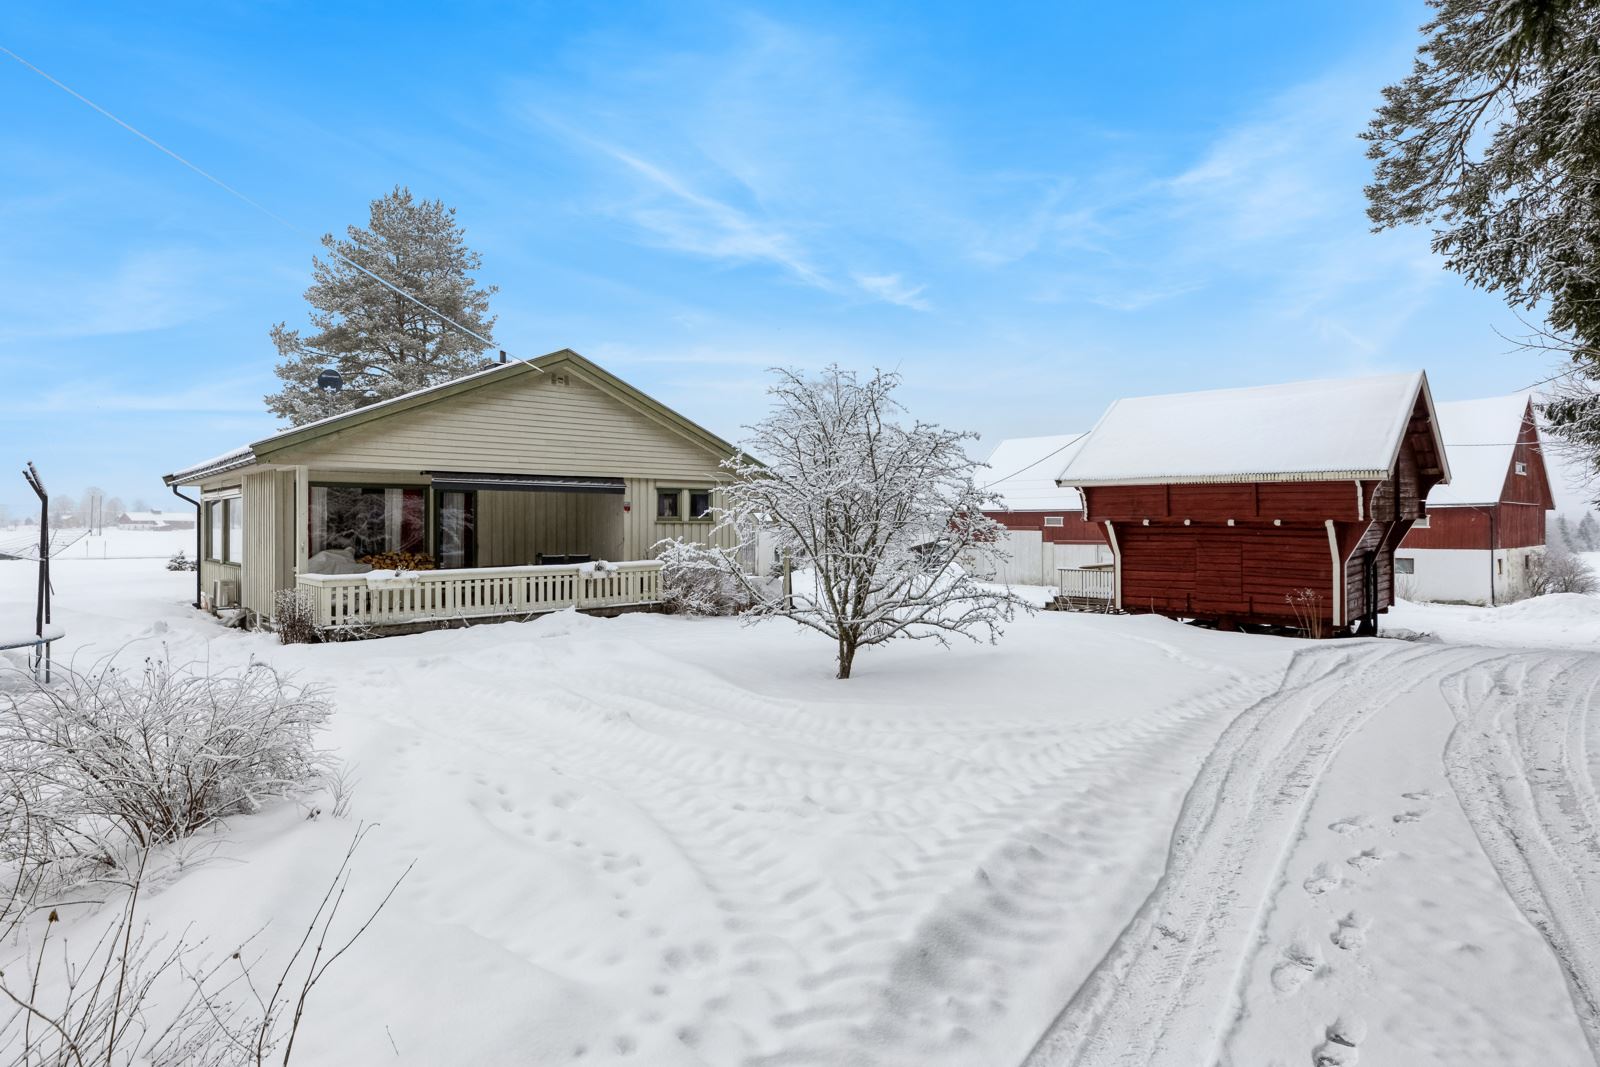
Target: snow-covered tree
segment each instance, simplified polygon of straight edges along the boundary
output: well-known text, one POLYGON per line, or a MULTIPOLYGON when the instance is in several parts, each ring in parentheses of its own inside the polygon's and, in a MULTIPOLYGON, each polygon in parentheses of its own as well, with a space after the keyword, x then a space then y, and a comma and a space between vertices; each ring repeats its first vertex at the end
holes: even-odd
POLYGON ((306 292, 314 334, 307 336, 280 321, 270 333, 281 360, 275 369, 285 387, 265 398, 268 409, 295 426, 443 382, 482 368, 496 318, 487 313, 494 286, 479 286, 471 274, 482 266, 479 254, 467 247, 454 210, 438 200, 414 200, 408 188, 400 187, 371 203, 369 227, 349 227, 344 241, 326 234, 321 241, 331 255, 313 260, 314 283, 306 292), (318 388, 318 375, 329 367, 341 373, 344 387, 334 390, 318 388), (415 300, 394 292, 394 286, 415 300))
POLYGON ((1576 372, 1559 397, 1541 408, 1555 434, 1571 443, 1594 474, 1600 474, 1600 277, 1600 154, 1595 148, 1600 101, 1600 0, 1428 0, 1434 10, 1410 76, 1384 90, 1384 101, 1365 134, 1376 173, 1367 189, 1369 216, 1378 229, 1421 223, 1433 226, 1433 250, 1470 283, 1501 295, 1513 307, 1545 315, 1529 344, 1570 356, 1576 372))
POLYGON ((1576 546, 1579 551, 1589 552, 1600 551, 1600 522, 1597 522, 1593 512, 1586 512, 1578 525, 1576 532, 1576 546))
POLYGON ((1576 550, 1575 533, 1568 517, 1563 514, 1552 514, 1547 521, 1546 544, 1557 544, 1570 552, 1576 550))
POLYGON ((866 378, 832 365, 813 378, 792 370, 778 370, 770 415, 751 428, 741 452, 722 463, 730 477, 713 512, 721 528, 735 531, 741 548, 721 553, 722 564, 746 586, 755 616, 784 617, 826 635, 837 644, 837 677, 849 678, 858 649, 902 638, 947 641, 953 635, 994 640, 1022 602, 1006 591, 977 583, 966 566, 993 562, 1002 530, 981 512, 996 501, 974 479, 980 465, 967 457, 964 445, 975 436, 919 421, 902 421, 903 410, 892 397, 900 376, 879 371, 866 378), (762 530, 796 568, 791 596, 738 568, 739 551, 753 546, 762 530))

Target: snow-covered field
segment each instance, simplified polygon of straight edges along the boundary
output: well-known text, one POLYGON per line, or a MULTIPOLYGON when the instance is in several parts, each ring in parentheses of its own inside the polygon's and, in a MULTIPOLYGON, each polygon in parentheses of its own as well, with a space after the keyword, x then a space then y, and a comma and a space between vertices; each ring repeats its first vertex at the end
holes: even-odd
MULTIPOLYGON (((1600 812, 1592 786, 1600 744, 1592 700, 1600 666, 1584 635, 1600 635, 1600 600, 1558 598, 1499 610, 1401 606, 1393 622, 1438 640, 1312 642, 1212 633, 1160 620, 1046 613, 1017 621, 998 647, 900 647, 864 654, 851 682, 833 680, 826 642, 782 626, 636 615, 606 621, 573 615, 355 644, 280 647, 270 636, 230 632, 186 607, 194 576, 161 568, 177 544, 148 559, 63 558, 54 566, 63 655, 169 656, 223 667, 258 658, 330 687, 338 709, 327 740, 359 778, 350 819, 307 819, 291 804, 229 823, 208 859, 158 887, 145 912, 159 930, 194 925, 220 954, 270 920, 258 948, 282 958, 361 819, 377 825, 357 858, 352 915, 416 860, 389 909, 318 987, 293 1062, 776 1065, 1308 1064, 1320 1047, 1334 1064, 1586 1063, 1600 1023, 1600 812)), ((33 567, 0 562, 0 629, 29 612, 33 567)), ((77 912, 63 925, 86 938, 106 917, 77 912)))

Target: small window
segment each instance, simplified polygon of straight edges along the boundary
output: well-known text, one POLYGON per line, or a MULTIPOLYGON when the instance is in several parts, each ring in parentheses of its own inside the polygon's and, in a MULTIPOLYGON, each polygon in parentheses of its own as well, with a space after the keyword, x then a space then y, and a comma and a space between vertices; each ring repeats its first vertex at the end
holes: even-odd
POLYGON ((1431 526, 1431 516, 1424 514, 1416 519, 1413 524, 1413 528, 1427 528, 1431 526))
POLYGON ((1504 561, 1503 559, 1496 559, 1496 571, 1498 575, 1503 575, 1504 569, 1503 565, 1504 561))
POLYGON ((1514 470, 1517 475, 1527 475, 1527 464, 1522 461, 1516 461, 1514 465, 1514 470))
POLYGON ((244 560, 245 537, 244 532, 244 517, 241 497, 233 497, 224 501, 227 514, 227 534, 224 559, 229 563, 242 564, 244 560))
POLYGON ((1064 527, 1064 516, 1045 516, 1043 525, 1046 527, 1064 527))
POLYGON ((223 557, 226 533, 225 500, 211 500, 206 503, 207 523, 207 559, 221 561, 223 557))
POLYGON ((711 499, 711 490, 689 490, 689 518, 694 519, 710 519, 711 499))
POLYGON ((1406 557, 1396 557, 1394 561, 1395 565, 1395 572, 1398 574, 1414 574, 1414 558, 1406 557))
POLYGON ((677 489, 660 489, 657 493, 657 518, 661 520, 678 520, 682 518, 681 507, 681 491, 677 489))

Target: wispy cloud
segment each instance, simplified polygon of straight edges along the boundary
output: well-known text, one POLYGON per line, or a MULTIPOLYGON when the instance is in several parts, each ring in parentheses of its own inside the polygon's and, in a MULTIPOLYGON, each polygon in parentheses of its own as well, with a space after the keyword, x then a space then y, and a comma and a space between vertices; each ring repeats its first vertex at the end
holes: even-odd
POLYGON ((75 338, 145 332, 167 328, 203 317, 219 305, 210 294, 208 279, 214 269, 214 258, 191 248, 166 248, 130 253, 107 270, 100 263, 27 270, 20 264, 0 264, 9 282, 0 293, 0 342, 75 338))
POLYGON ((885 302, 921 311, 932 310, 932 304, 922 296, 927 286, 908 283, 897 273, 882 274, 857 274, 853 276, 855 282, 864 292, 885 302))

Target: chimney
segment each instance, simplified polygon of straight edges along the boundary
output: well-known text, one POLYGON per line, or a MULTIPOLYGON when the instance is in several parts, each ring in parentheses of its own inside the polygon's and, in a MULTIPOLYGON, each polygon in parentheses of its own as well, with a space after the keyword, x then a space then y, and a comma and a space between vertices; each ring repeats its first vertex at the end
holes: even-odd
POLYGON ((499 350, 499 361, 502 365, 507 362, 507 354, 505 350, 499 350))

